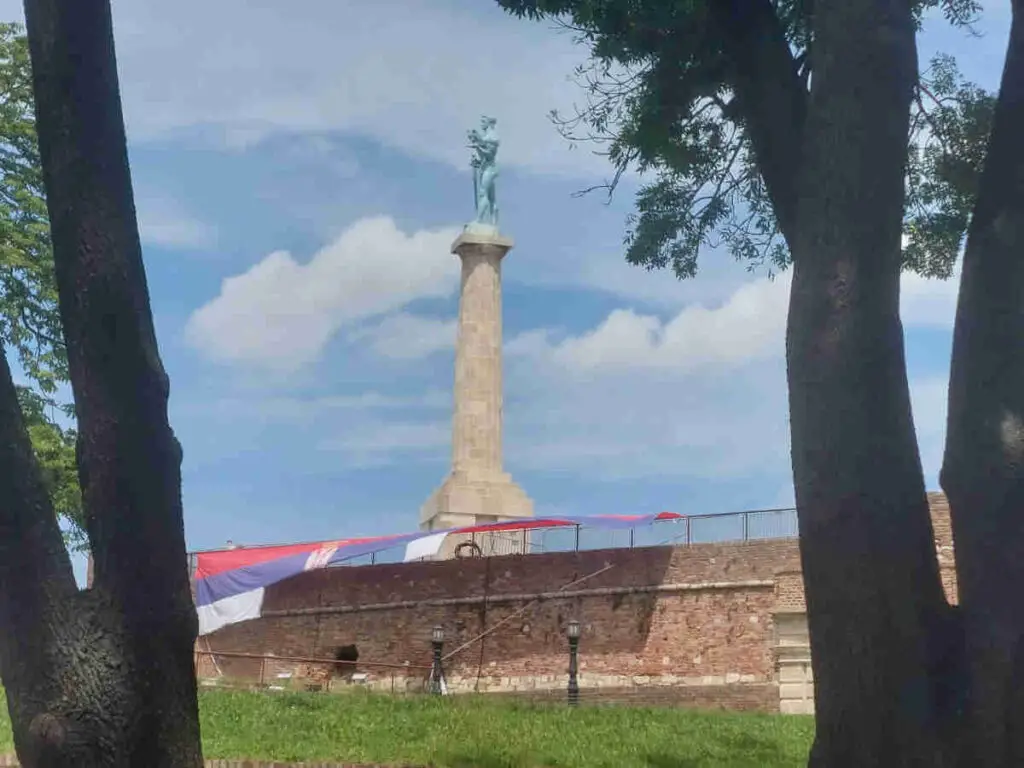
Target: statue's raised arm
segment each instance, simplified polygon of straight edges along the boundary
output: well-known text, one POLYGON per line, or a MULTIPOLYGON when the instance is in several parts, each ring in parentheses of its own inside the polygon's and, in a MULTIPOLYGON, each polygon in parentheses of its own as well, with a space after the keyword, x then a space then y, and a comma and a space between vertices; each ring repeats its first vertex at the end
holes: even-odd
POLYGON ((495 118, 485 116, 481 118, 480 128, 468 131, 469 147, 474 151, 469 164, 473 167, 475 210, 474 224, 498 227, 498 211, 495 192, 495 184, 498 173, 496 163, 496 156, 500 142, 497 135, 495 118))

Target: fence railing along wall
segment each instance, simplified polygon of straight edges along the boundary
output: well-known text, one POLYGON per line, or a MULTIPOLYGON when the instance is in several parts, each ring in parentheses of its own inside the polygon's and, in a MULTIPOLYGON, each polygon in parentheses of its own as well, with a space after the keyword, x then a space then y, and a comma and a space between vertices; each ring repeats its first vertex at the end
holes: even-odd
MULTIPOLYGON (((482 555, 489 556, 526 552, 530 554, 589 550, 660 546, 684 546, 693 544, 718 543, 785 538, 794 538, 799 534, 795 507, 688 516, 675 520, 665 520, 635 528, 611 530, 582 525, 516 532, 490 532, 470 536, 482 555)), ((347 560, 333 567, 340 567, 401 562, 404 555, 404 545, 347 560)), ((189 553, 189 573, 195 572, 195 553, 189 553)))

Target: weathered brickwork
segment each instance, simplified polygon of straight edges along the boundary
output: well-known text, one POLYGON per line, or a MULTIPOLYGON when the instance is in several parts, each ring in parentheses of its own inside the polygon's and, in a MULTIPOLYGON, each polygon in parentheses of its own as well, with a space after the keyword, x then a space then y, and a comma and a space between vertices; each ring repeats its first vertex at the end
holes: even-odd
MULTIPOLYGON (((948 502, 944 494, 931 492, 928 496, 940 574, 947 599, 954 605, 957 601, 957 593, 953 539, 948 502)), ((803 589, 802 574, 798 565, 793 570, 781 569, 776 572, 777 611, 802 613, 806 611, 803 589)))
POLYGON ((957 589, 952 529, 948 501, 943 493, 931 493, 929 497, 936 546, 941 577, 947 600, 954 605, 957 601, 957 589))
MULTIPOLYGON (((775 592, 772 572, 781 564, 791 569, 798 564, 795 541, 781 540, 740 544, 698 545, 687 548, 643 548, 341 568, 304 574, 268 589, 262 619, 229 627, 205 638, 199 649, 217 650, 331 659, 342 646, 355 645, 362 660, 421 669, 430 664, 430 630, 436 624, 446 628, 446 652, 467 644, 465 650, 446 662, 449 680, 461 689, 490 690, 547 686, 527 682, 547 675, 551 687, 561 687, 567 661, 565 627, 570 618, 582 622, 580 664, 584 685, 590 676, 596 685, 644 684, 654 678, 682 685, 766 683, 774 679, 771 645, 775 592)), ((221 673, 253 678, 258 661, 219 658, 221 673)), ((358 671, 386 686, 396 674, 392 669, 357 665, 358 671)), ((277 666, 263 676, 279 674, 277 666)))
MULTIPOLYGON (((667 702, 777 710, 793 712, 809 712, 813 702, 798 542, 792 538, 735 543, 509 556, 331 569, 304 574, 267 589, 262 619, 228 627, 200 641, 199 650, 325 659, 347 646, 357 648, 359 661, 345 667, 344 681, 356 672, 362 685, 391 690, 421 689, 431 660, 430 631, 437 624, 445 629, 445 653, 461 649, 445 662, 447 681, 452 691, 558 693, 565 690, 567 657, 565 627, 570 619, 581 621, 580 683, 589 690, 609 692, 643 688, 667 702)), ((293 662, 217 657, 217 664, 200 654, 200 675, 266 679, 301 672, 293 662)), ((955 601, 952 540, 944 497, 930 496, 943 584, 955 601)))

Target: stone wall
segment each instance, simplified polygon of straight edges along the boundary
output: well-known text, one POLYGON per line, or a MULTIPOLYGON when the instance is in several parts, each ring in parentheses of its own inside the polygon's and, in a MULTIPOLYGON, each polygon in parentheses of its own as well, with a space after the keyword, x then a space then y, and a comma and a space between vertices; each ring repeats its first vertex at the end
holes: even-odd
MULTIPOLYGON (((466 647, 446 663, 447 682, 454 691, 565 690, 567 657, 565 627, 570 619, 581 621, 580 682, 584 688, 774 685, 773 616, 776 601, 774 575, 780 567, 792 570, 798 566, 797 544, 792 539, 741 543, 609 550, 341 568, 306 573, 268 589, 262 619, 228 627, 204 639, 199 649, 296 657, 333 658, 338 648, 355 645, 362 663, 346 669, 373 687, 421 686, 430 660, 430 630, 437 624, 446 629, 445 651, 466 647), (367 666, 366 661, 386 663, 394 667, 367 666)), ((253 677, 255 660, 218 657, 219 670, 224 676, 253 677)), ((271 679, 290 665, 274 665, 262 675, 271 679)))
MULTIPOLYGON (((429 638, 432 626, 441 625, 446 633, 445 653, 461 649, 444 664, 451 690, 560 696, 567 682, 566 622, 581 621, 580 684, 585 691, 601 691, 612 699, 643 688, 643 702, 671 701, 699 706, 771 709, 800 714, 813 711, 813 686, 798 543, 794 538, 733 543, 558 553, 339 568, 303 574, 267 589, 262 619, 231 626, 201 640, 199 650, 332 659, 340 647, 355 646, 360 660, 346 667, 341 680, 397 691, 422 690, 431 658, 429 638)), ((200 654, 200 674, 251 679, 310 673, 310 666, 219 656, 214 669, 209 656, 200 654)), ((947 503, 940 493, 930 495, 942 580, 951 601, 957 598, 947 503)))

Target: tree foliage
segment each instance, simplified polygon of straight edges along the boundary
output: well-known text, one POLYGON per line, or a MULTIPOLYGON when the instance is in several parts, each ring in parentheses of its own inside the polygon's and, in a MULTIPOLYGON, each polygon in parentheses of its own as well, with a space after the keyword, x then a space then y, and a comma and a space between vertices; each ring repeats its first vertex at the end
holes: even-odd
POLYGON ((18 395, 36 454, 55 508, 66 524, 69 543, 79 549, 84 541, 81 497, 75 455, 75 430, 60 426, 74 411, 56 401, 59 386, 68 381, 67 360, 59 314, 50 233, 35 124, 31 71, 27 40, 19 24, 0 24, 0 338, 6 347, 16 351, 18 361, 31 386, 19 386, 18 395))
POLYGON ((49 417, 47 411, 52 408, 45 397, 29 387, 18 387, 18 399, 41 474, 55 511, 64 523, 65 540, 76 551, 84 551, 86 547, 85 526, 75 447, 77 436, 75 429, 61 427, 57 422, 49 417))
MULTIPOLYGON (((589 189, 613 190, 627 170, 639 171, 646 180, 637 192, 635 213, 630 216, 625 240, 627 261, 651 269, 670 267, 680 279, 696 275, 699 255, 706 248, 723 247, 751 269, 767 268, 769 273, 789 266, 790 256, 776 210, 755 157, 734 84, 733 63, 724 51, 713 4, 706 0, 680 0, 660 3, 629 0, 497 0, 504 9, 520 17, 553 20, 591 48, 591 59, 574 73, 587 94, 583 105, 570 116, 551 113, 560 131, 571 141, 586 143, 607 156, 614 170, 610 181, 589 189)), ((904 267, 928 276, 949 277, 962 244, 991 119, 994 96, 962 80, 951 57, 939 56, 921 72, 910 124, 904 267)), ((773 0, 776 19, 782 25, 806 97, 814 62, 809 0, 773 0)), ((915 11, 919 23, 927 11, 939 11, 954 25, 970 28, 981 9, 976 0, 918 0, 915 11)))

